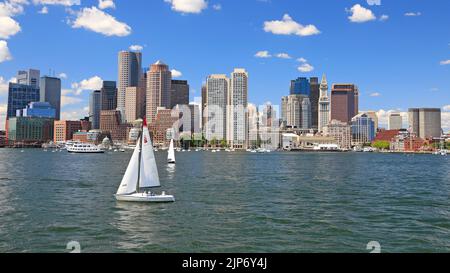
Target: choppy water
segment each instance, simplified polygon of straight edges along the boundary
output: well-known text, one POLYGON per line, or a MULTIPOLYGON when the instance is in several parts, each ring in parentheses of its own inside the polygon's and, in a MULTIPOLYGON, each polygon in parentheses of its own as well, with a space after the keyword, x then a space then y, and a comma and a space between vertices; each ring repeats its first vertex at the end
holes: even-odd
POLYGON ((289 153, 273 153, 269 154, 192 152, 177 153, 177 165, 172 169, 165 164, 166 152, 157 152, 158 166, 163 189, 177 198, 174 204, 145 204, 119 203, 113 198, 132 153, 118 153, 98 155, 78 155, 28 150, 21 154, 19 150, 0 149, 0 252, 66 252, 66 243, 74 240, 80 242, 83 252, 368 252, 365 247, 369 241, 379 241, 383 252, 450 252, 450 157, 426 155, 374 154, 357 153, 335 154, 289 153))

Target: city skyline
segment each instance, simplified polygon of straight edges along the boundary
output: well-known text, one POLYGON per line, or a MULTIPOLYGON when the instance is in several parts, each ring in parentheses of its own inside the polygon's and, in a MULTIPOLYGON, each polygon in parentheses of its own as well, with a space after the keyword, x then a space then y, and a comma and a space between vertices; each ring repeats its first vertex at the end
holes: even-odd
MULTIPOLYGON (((442 109, 442 126, 446 131, 450 130, 450 95, 447 88, 450 84, 448 63, 450 46, 447 40, 449 31, 445 26, 448 19, 438 10, 445 10, 449 3, 439 1, 440 9, 436 10, 432 4, 413 1, 407 5, 382 1, 380 5, 370 5, 365 1, 339 1, 343 3, 330 3, 323 1, 293 1, 287 4, 276 1, 210 1, 199 9, 184 10, 173 1, 142 1, 143 11, 122 1, 113 1, 115 8, 97 8, 98 1, 51 1, 67 5, 45 5, 48 13, 43 14, 44 5, 18 5, 16 1, 2 1, 0 5, 0 17, 12 19, 19 25, 20 31, 1 31, 0 62, 0 129, 4 129, 8 81, 15 76, 17 71, 32 68, 40 69, 42 77, 49 68, 56 71, 47 73, 62 78, 62 119, 79 119, 87 115, 90 91, 99 89, 102 80, 117 81, 117 53, 122 50, 141 50, 143 54, 142 67, 147 68, 160 58, 170 66, 174 79, 188 80, 191 87, 191 101, 200 96, 201 87, 208 75, 227 73, 237 67, 245 68, 249 74, 249 102, 260 105, 267 101, 280 106, 282 97, 289 92, 289 81, 299 77, 319 77, 325 72, 329 83, 354 82, 360 89, 360 110, 375 110, 380 114, 380 126, 387 127, 388 110, 400 111, 405 121, 409 107, 437 107, 442 109), (96 29, 89 25, 88 15, 104 19, 111 23, 107 29, 96 29), (145 10, 156 21, 166 22, 164 27, 152 26, 142 20, 136 20, 145 10), (234 44, 222 38, 233 29, 234 37, 242 42, 234 44), (349 43, 331 43, 343 35, 349 39, 349 43), (431 27, 438 35, 424 33, 431 27), (362 9, 366 17, 356 17, 362 9), (208 39, 214 39, 214 46, 208 45, 208 39), (50 33, 43 33, 38 29, 50 29, 50 33), (206 20, 211 26, 204 26, 206 20), (383 56, 376 54, 379 49, 383 56), (252 17, 247 16, 252 9, 252 17), (69 5, 78 2, 82 5, 69 5)), ((204 2, 185 0, 192 3, 204 2)))

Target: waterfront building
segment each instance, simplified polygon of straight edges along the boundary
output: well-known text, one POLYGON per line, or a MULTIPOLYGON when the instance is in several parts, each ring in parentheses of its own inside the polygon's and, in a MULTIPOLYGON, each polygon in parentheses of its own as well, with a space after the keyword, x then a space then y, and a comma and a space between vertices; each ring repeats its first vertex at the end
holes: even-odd
POLYGON ((355 116, 351 121, 352 135, 352 144, 355 146, 362 146, 366 144, 370 143, 374 140, 375 136, 375 128, 374 121, 369 117, 367 113, 362 113, 355 116))
POLYGON ((323 136, 308 134, 304 135, 302 135, 298 136, 296 146, 301 149, 308 149, 312 150, 315 147, 321 145, 335 145, 339 146, 337 140, 332 136, 323 136))
POLYGON ((9 144, 16 143, 27 144, 38 144, 47 142, 53 140, 53 124, 54 120, 50 118, 32 117, 13 117, 9 119, 8 134, 8 138, 9 144))
POLYGON ((313 130, 318 130, 318 112, 319 104, 320 90, 320 86, 319 79, 316 77, 311 77, 310 80, 310 93, 309 98, 311 105, 311 124, 310 128, 315 129, 313 130))
POLYGON ((73 136, 74 133, 79 131, 82 129, 81 122, 79 121, 59 120, 59 121, 54 120, 54 129, 53 140, 55 143, 60 142, 65 142, 71 140, 72 140, 73 136))
POLYGON ((102 110, 100 114, 100 130, 104 133, 110 134, 112 142, 122 142, 122 143, 127 141, 129 131, 132 125, 127 123, 122 123, 122 119, 120 110, 102 110))
POLYGON ((302 95, 307 96, 309 97, 311 92, 310 87, 310 82, 307 78, 303 77, 300 77, 296 79, 291 81, 290 90, 290 95, 302 95))
POLYGON ((248 72, 244 69, 237 68, 231 73, 230 84, 228 95, 227 119, 227 142, 231 148, 240 149, 244 149, 247 147, 248 137, 248 119, 247 115, 248 97, 248 72))
MULTIPOLYGON (((126 90, 127 87, 138 87, 142 78, 142 52, 124 51, 120 51, 118 55, 118 79, 117 102, 117 108, 121 113, 121 117, 125 118, 126 90)), ((105 110, 114 110, 115 108, 102 109, 105 110)))
POLYGON ((170 108, 170 99, 172 76, 168 66, 161 61, 157 61, 155 64, 151 65, 150 69, 147 73, 146 108, 146 117, 151 124, 156 118, 157 110, 159 107, 170 108))
POLYGON ((414 134, 418 137, 423 139, 428 138, 437 138, 441 137, 442 130, 441 127, 441 108, 412 108, 408 110, 409 118, 409 125, 413 134, 414 134))
POLYGON ((100 114, 102 106, 102 100, 101 91, 99 90, 95 90, 90 94, 89 105, 89 119, 91 123, 92 129, 99 129, 100 127, 100 114))
POLYGON ((40 70, 33 69, 29 69, 25 71, 18 71, 18 73, 16 77, 17 81, 17 84, 19 84, 31 86, 34 88, 39 88, 40 84, 40 70))
POLYGON ((399 130, 403 128, 403 120, 401 114, 397 112, 392 112, 394 113, 390 113, 388 117, 388 130, 399 130))
POLYGON ((311 107, 311 103, 309 98, 304 98, 302 102, 302 124, 301 128, 304 129, 311 129, 312 127, 312 120, 311 107))
POLYGON ((146 90, 141 87, 127 87, 126 90, 126 99, 125 110, 126 120, 130 122, 134 121, 140 118, 143 118, 145 114, 145 91, 146 90))
POLYGON ((228 99, 229 85, 230 79, 225 75, 216 74, 208 76, 206 85, 207 87, 206 95, 207 99, 206 106, 206 112, 207 122, 203 128, 207 140, 210 141, 214 139, 219 141, 221 140, 225 140, 227 136, 227 131, 226 133, 227 125, 226 119, 227 117, 227 109, 228 99))
POLYGON ((83 131, 90 131, 92 128, 92 124, 89 119, 89 117, 84 117, 86 118, 80 119, 81 129, 83 131))
POLYGON ((330 136, 334 138, 335 139, 337 144, 342 148, 340 149, 350 149, 351 147, 352 138, 351 129, 350 125, 344 122, 342 122, 338 120, 332 120, 325 126, 324 127, 324 135, 330 136))
POLYGON ((357 115, 359 110, 358 106, 359 96, 359 91, 357 86, 353 84, 333 84, 331 92, 331 109, 330 119, 338 120, 343 122, 350 123, 352 118, 357 115))
POLYGON ((158 146, 165 146, 167 147, 172 137, 177 138, 173 134, 176 129, 177 122, 179 119, 179 113, 176 111, 162 107, 158 107, 155 121, 149 125, 149 129, 152 136, 153 141, 153 145, 158 146))
POLYGON ((9 83, 8 96, 7 115, 7 119, 11 118, 16 116, 17 110, 21 110, 25 108, 31 102, 40 102, 40 91, 39 87, 28 85, 19 84, 13 83, 9 83))
POLYGON ((263 107, 263 109, 261 115, 261 120, 260 122, 261 126, 270 127, 277 127, 280 125, 278 124, 277 123, 277 112, 274 106, 269 102, 267 102, 263 107))
POLYGON ((116 110, 117 107, 118 109, 118 90, 116 86, 116 82, 114 81, 103 81, 102 87, 100 91, 101 95, 101 110, 116 110))
POLYGON ((382 141, 390 142, 394 140, 396 136, 397 136, 400 134, 400 130, 396 129, 392 129, 394 130, 380 130, 377 134, 373 141, 373 142, 382 141))
POLYGON ((321 81, 320 88, 320 93, 318 111, 318 130, 319 132, 323 132, 323 128, 329 123, 330 119, 330 101, 328 95, 328 85, 327 80, 325 74, 324 74, 321 81))
POLYGON ((56 120, 60 120, 61 110, 61 79, 54 77, 45 76, 40 78, 40 102, 47 102, 56 110, 55 117, 56 120))
POLYGON ((187 81, 185 80, 172 80, 171 82, 171 86, 170 103, 169 108, 172 109, 177 105, 188 105, 189 103, 189 85, 187 81))
POLYGON ((56 110, 50 103, 46 102, 30 102, 26 107, 26 108, 21 110, 17 110, 16 115, 16 116, 21 117, 38 117, 42 118, 55 119, 56 117, 56 110))

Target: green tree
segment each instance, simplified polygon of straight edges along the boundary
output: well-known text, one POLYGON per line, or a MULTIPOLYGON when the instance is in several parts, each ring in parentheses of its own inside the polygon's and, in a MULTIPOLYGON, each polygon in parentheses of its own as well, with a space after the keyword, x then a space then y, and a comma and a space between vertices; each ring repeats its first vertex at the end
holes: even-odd
POLYGON ((386 141, 375 141, 372 145, 372 147, 382 150, 389 150, 390 148, 390 142, 386 141))
POLYGON ((228 146, 226 140, 222 139, 220 143, 220 144, 222 148, 226 148, 228 146))

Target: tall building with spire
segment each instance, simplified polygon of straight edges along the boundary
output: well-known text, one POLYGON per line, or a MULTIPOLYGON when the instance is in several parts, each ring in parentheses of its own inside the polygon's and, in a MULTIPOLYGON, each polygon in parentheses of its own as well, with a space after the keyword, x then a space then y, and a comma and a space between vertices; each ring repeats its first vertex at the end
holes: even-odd
POLYGON ((170 108, 170 95, 172 88, 171 84, 172 82, 172 75, 168 65, 167 65, 161 61, 157 61, 155 64, 151 65, 150 69, 147 73, 146 104, 146 115, 147 119, 151 122, 155 121, 157 113, 158 108, 161 107, 170 108))
POLYGON ((330 118, 330 101, 328 95, 328 85, 325 73, 322 77, 322 80, 320 86, 320 93, 318 109, 318 130, 319 132, 323 132, 325 126, 329 124, 330 118))
POLYGON ((129 87, 138 87, 142 78, 142 52, 124 51, 120 51, 118 55, 118 83, 117 104, 117 108, 121 113, 122 119, 125 119, 126 97, 126 89, 129 87))

